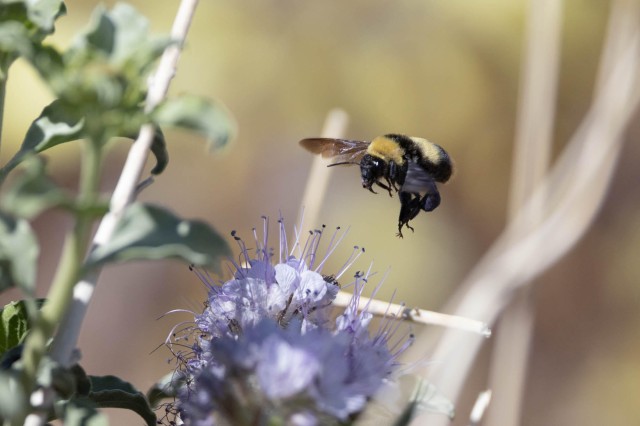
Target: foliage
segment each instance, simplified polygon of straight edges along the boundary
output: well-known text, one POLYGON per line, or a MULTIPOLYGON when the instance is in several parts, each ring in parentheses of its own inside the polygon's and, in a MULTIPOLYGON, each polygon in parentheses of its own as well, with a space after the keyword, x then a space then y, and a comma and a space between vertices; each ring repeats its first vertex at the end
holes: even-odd
POLYGON ((47 354, 56 326, 67 312, 73 287, 82 274, 110 263, 143 259, 179 258, 191 264, 215 268, 221 257, 228 255, 227 243, 205 222, 185 220, 159 206, 131 205, 117 224, 113 237, 92 252, 85 262, 90 226, 108 213, 108 203, 97 194, 101 168, 109 141, 117 137, 138 138, 143 125, 152 125, 154 130, 150 151, 157 160, 151 174, 160 174, 168 164, 167 142, 160 127, 176 127, 202 134, 214 149, 222 148, 232 139, 235 127, 227 111, 220 104, 192 95, 166 99, 156 106, 146 103, 149 76, 166 48, 177 44, 178 40, 150 35, 148 21, 129 5, 120 3, 110 10, 100 7, 94 11, 91 22, 68 49, 62 51, 46 43, 46 37, 54 31, 56 20, 67 12, 61 0, 0 0, 0 117, 4 108, 4 93, 10 67, 19 56, 32 67, 56 97, 31 124, 18 151, 0 170, 0 184, 3 190, 0 200, 0 291, 17 286, 26 299, 6 305, 1 312, 0 353, 3 357, 0 375, 0 420, 19 425, 33 408, 26 397, 38 386, 55 390, 54 404, 36 408, 48 412, 49 419, 60 418, 68 424, 106 424, 106 418, 97 411, 101 407, 116 407, 136 411, 150 426, 157 420, 145 396, 128 383, 114 376, 87 376, 78 364, 67 367, 47 354), (36 268, 39 246, 28 221, 51 209, 61 209, 70 215, 75 224, 61 249, 62 257, 46 303, 34 299, 36 268), (47 174, 47 162, 40 156, 46 151, 73 140, 81 144, 84 152, 78 193, 74 194, 59 187, 47 174), (19 174, 12 176, 15 168, 21 169, 19 174))

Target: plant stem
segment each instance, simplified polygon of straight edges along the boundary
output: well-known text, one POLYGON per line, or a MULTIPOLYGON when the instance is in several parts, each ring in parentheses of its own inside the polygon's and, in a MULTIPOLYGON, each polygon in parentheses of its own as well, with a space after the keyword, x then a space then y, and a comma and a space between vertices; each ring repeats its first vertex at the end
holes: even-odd
MULTIPOLYGON (((509 196, 509 220, 513 220, 542 181, 549 167, 553 136, 561 38, 563 1, 554 0, 530 0, 527 18, 527 32, 515 135, 511 184, 509 196)), ((492 400, 483 423, 488 426, 519 424, 524 397, 527 367, 535 320, 533 294, 530 286, 519 290, 503 313, 497 325, 497 332, 492 353, 488 388, 492 390, 492 400)), ((543 207, 531 214, 531 227, 543 220, 543 207)))
POLYGON ((0 77, 0 149, 2 145, 2 135, 3 125, 4 109, 6 92, 7 82, 7 73, 4 71, 0 77))
MULTIPOLYGON (((42 311, 42 315, 45 321, 58 324, 67 308, 71 298, 73 286, 79 277, 79 272, 87 249, 93 217, 86 215, 81 215, 77 220, 71 236, 70 251, 72 258, 70 273, 59 280, 55 281, 50 290, 48 300, 42 311)), ((78 199, 78 203, 86 206, 96 201, 97 197, 101 164, 101 150, 99 146, 88 141, 84 154, 78 199)))
MULTIPOLYGON (((84 256, 86 252, 93 220, 92 216, 80 213, 77 217, 73 229, 66 237, 59 265, 47 297, 47 300, 26 341, 23 355, 24 371, 23 383, 28 392, 33 389, 39 364, 46 350, 46 344, 53 335, 71 301, 73 288, 79 277, 84 256)), ((79 193, 77 199, 79 204, 86 205, 95 201, 98 194, 101 160, 101 144, 88 141, 84 148, 79 193)))
MULTIPOLYGON (((135 191, 150 151, 154 133, 154 127, 150 124, 143 126, 137 139, 132 146, 111 199, 109 212, 102 220, 96 232, 93 243, 92 249, 106 243, 111 237, 117 223, 127 206, 131 204, 135 197, 135 191)), ((178 43, 170 46, 165 50, 148 92, 145 110, 150 111, 165 97, 170 83, 175 74, 179 57, 199 0, 181 0, 173 26, 171 35, 178 43)), ((81 326, 94 292, 101 270, 97 269, 85 276, 77 283, 72 303, 62 322, 60 332, 52 344, 51 355, 54 360, 62 364, 68 363, 78 338, 81 326)))

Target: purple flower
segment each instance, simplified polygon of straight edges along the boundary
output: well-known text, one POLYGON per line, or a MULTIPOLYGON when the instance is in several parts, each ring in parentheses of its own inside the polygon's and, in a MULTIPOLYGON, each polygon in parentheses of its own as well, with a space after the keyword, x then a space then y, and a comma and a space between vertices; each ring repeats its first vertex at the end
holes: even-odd
POLYGON ((240 248, 239 261, 233 261, 232 279, 217 286, 205 273, 197 272, 210 289, 207 306, 201 314, 195 315, 195 326, 184 331, 195 339, 188 352, 176 353, 181 365, 181 376, 187 384, 182 388, 176 406, 182 420, 191 425, 231 424, 236 425, 271 424, 311 425, 320 424, 336 424, 351 419, 364 409, 366 403, 394 373, 398 355, 410 344, 410 339, 403 339, 394 351, 389 349, 389 340, 395 329, 391 320, 385 320, 373 336, 367 328, 372 317, 370 313, 357 311, 359 296, 369 275, 357 273, 354 278, 354 295, 349 306, 335 321, 330 321, 333 300, 339 289, 337 281, 364 250, 357 247, 336 275, 322 275, 322 267, 344 235, 333 234, 323 258, 317 256, 323 230, 311 232, 303 247, 297 239, 289 252, 282 219, 278 221, 280 230, 280 251, 278 259, 268 247, 267 237, 268 222, 265 217, 265 238, 260 242, 256 236, 256 253, 252 258, 243 240, 232 233, 240 248))
MULTIPOLYGON (((341 270, 333 276, 322 275, 322 270, 326 260, 344 235, 338 238, 339 227, 332 237, 324 257, 318 263, 318 249, 324 233, 322 229, 311 232, 303 247, 297 239, 289 252, 283 221, 279 219, 280 241, 280 251, 276 264, 273 252, 269 250, 266 238, 262 241, 255 237, 255 257, 251 257, 249 250, 243 240, 238 237, 235 231, 231 234, 238 243, 240 250, 239 262, 232 261, 235 268, 234 278, 218 286, 203 274, 199 275, 209 287, 208 309, 196 318, 196 322, 200 328, 217 337, 229 334, 236 335, 245 327, 256 324, 262 318, 271 318, 284 327, 295 318, 301 319, 300 326, 304 329, 316 327, 327 321, 331 303, 339 289, 335 277, 339 278, 363 251, 357 247, 341 270), (297 250, 297 257, 293 255, 297 250)), ((268 224, 265 218, 265 237, 268 224)))

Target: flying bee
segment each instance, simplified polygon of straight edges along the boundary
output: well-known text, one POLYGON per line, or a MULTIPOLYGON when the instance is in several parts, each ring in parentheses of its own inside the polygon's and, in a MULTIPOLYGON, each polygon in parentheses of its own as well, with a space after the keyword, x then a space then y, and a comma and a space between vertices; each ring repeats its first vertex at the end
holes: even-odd
POLYGON ((300 144, 306 149, 315 154, 320 154, 325 158, 334 158, 336 162, 327 166, 348 165, 360 165, 362 187, 376 194, 373 188, 374 184, 384 189, 392 196, 394 191, 398 193, 401 204, 397 236, 402 238, 402 226, 415 230, 408 224, 422 210, 429 212, 437 208, 441 199, 435 182, 446 183, 453 173, 453 164, 448 154, 442 147, 425 139, 397 134, 389 134, 375 138, 371 142, 329 138, 310 138, 301 140, 300 144))

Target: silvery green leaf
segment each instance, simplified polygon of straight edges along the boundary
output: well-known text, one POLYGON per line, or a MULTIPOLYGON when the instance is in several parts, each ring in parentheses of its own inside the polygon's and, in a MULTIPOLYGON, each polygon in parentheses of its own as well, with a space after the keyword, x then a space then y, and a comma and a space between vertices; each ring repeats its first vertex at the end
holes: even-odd
POLYGON ((183 96, 163 101, 152 113, 151 117, 158 125, 185 129, 201 134, 209 142, 211 150, 223 148, 232 140, 236 133, 236 124, 231 115, 223 105, 206 99, 194 96, 183 96))
POLYGON ((176 375, 174 371, 164 376, 147 391, 146 396, 151 407, 157 406, 163 399, 174 398, 177 396, 178 392, 177 386, 184 383, 184 379, 181 383, 175 383, 176 375))
POLYGON ((56 405, 56 411, 61 413, 61 419, 65 426, 108 426, 109 424, 107 417, 98 411, 95 404, 91 401, 83 398, 74 398, 74 399, 58 402, 56 405))
POLYGON ((10 370, 0 371, 0 396, 0 418, 4 419, 7 422, 14 419, 17 419, 23 411, 28 409, 28 401, 20 380, 20 376, 18 372, 10 370))
POLYGON ((24 338, 29 328, 28 323, 28 317, 25 302, 21 301, 16 302, 14 301, 4 306, 0 311, 0 356, 5 354, 8 350, 17 346, 24 338))
POLYGON ((121 69, 128 66, 136 66, 145 70, 150 63, 161 55, 165 47, 172 42, 167 38, 151 37, 149 33, 149 22, 144 16, 138 13, 134 7, 125 3, 117 3, 111 11, 107 10, 103 7, 97 8, 93 15, 91 24, 86 33, 78 39, 72 50, 84 50, 98 52, 108 58, 110 63, 121 69))
POLYGON ((147 425, 152 426, 156 424, 156 417, 144 395, 129 383, 115 376, 92 376, 88 376, 91 383, 91 390, 87 396, 82 396, 72 399, 80 402, 84 401, 88 405, 93 405, 102 408, 118 408, 132 410, 145 420, 147 425))
POLYGON ((66 13, 66 8, 62 0, 1 0, 0 5, 4 10, 0 16, 0 22, 9 19, 21 22, 25 28, 31 28, 35 27, 37 31, 43 34, 51 34, 54 29, 54 23, 56 19, 66 13))
POLYGON ((112 237, 108 242, 94 250, 87 259, 87 267, 95 267, 106 263, 136 260, 152 260, 174 258, 180 259, 191 264, 210 267, 216 270, 221 259, 230 255, 230 250, 224 239, 207 224, 196 220, 185 220, 162 208, 157 206, 135 203, 127 208, 117 226, 112 237))
POLYGON ((27 220, 15 218, 5 213, 0 212, 0 291, 11 287, 18 286, 28 294, 33 294, 35 287, 35 280, 39 247, 35 236, 27 220))
POLYGON ((23 172, 12 183, 12 185, 0 200, 0 205, 4 211, 19 217, 30 219, 50 208, 62 206, 70 207, 74 201, 67 194, 45 175, 44 170, 44 161, 38 157, 32 157, 25 164, 23 172))
POLYGON ((39 153, 59 144, 79 139, 81 136, 84 122, 82 118, 76 116, 67 110, 59 100, 56 100, 44 108, 39 117, 34 120, 30 126, 19 150, 14 156, 0 171, 0 181, 5 179, 9 172, 24 160, 29 154, 39 153))

